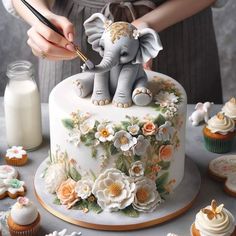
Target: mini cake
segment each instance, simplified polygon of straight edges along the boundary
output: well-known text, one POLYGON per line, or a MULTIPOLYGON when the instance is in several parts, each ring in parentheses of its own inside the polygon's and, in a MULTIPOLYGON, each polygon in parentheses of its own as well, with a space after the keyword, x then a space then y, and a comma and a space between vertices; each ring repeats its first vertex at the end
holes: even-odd
POLYGON ((7 220, 8 225, 11 236, 19 236, 17 235, 26 236, 35 236, 37 233, 39 227, 40 219, 40 215, 35 205, 31 202, 30 202, 28 198, 24 197, 19 197, 16 202, 13 206, 11 210, 10 214, 7 220))
POLYGON ((234 135, 235 137, 235 124, 233 120, 222 113, 218 113, 218 114, 214 116, 208 121, 207 125, 203 128, 203 132, 205 144, 205 146, 209 151, 217 153, 225 153, 230 151, 232 146, 234 135))
POLYGON ((222 109, 222 113, 223 111, 225 115, 226 115, 235 121, 235 125, 236 123, 236 98, 235 97, 231 98, 228 102, 226 102, 222 109))
POLYGON ((25 164, 27 162, 28 158, 27 152, 22 148, 24 147, 18 146, 14 146, 9 149, 8 149, 6 154, 5 159, 7 163, 7 164, 15 166, 21 166, 25 164))
POLYGON ((197 213, 195 221, 192 225, 191 230, 191 235, 194 236, 234 236, 236 235, 235 220, 233 215, 226 209, 225 209, 223 204, 217 206, 216 201, 212 199, 211 206, 207 206, 206 208, 202 209, 197 213))

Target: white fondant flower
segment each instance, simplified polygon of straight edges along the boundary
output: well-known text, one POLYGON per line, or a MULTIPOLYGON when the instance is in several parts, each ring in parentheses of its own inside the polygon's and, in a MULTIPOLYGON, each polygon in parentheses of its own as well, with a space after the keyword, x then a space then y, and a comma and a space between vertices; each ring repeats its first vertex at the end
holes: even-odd
POLYGON ((131 135, 137 135, 140 129, 140 127, 136 124, 137 125, 132 125, 127 127, 127 129, 131 135))
POLYGON ((89 120, 85 120, 81 125, 80 123, 80 130, 82 134, 86 134, 90 132, 94 127, 95 123, 95 120, 93 119, 87 119, 89 120))
POLYGON ((98 140, 99 138, 99 141, 104 142, 113 140, 114 136, 114 131, 111 124, 105 125, 107 124, 99 124, 97 128, 97 133, 96 131, 95 136, 98 140))
POLYGON ((166 141, 170 140, 173 135, 174 131, 174 129, 171 125, 171 122, 170 121, 166 121, 165 123, 158 128, 158 131, 156 135, 156 139, 159 141, 166 141))
POLYGON ((116 133, 115 132, 114 141, 114 145, 116 148, 120 148, 123 151, 127 151, 137 143, 137 139, 134 137, 133 137, 127 132, 123 130, 121 130, 116 133))
POLYGON ((134 208, 135 209, 139 211, 146 212, 150 212, 154 211, 157 206, 161 203, 161 198, 157 190, 156 191, 156 186, 155 182, 150 179, 146 177, 139 177, 135 183, 136 185, 135 196, 133 204, 132 204, 134 208))
POLYGON ((78 146, 81 140, 81 132, 79 130, 76 130, 72 131, 70 134, 69 132, 68 142, 69 142, 75 145, 76 146, 78 146))
POLYGON ((18 197, 17 199, 17 203, 21 206, 28 206, 30 203, 29 199, 25 197, 18 197))
POLYGON ((11 148, 7 150, 6 157, 10 158, 8 159, 15 158, 22 158, 25 154, 26 156, 26 151, 22 149, 24 148, 20 146, 15 146, 11 147, 11 148))
POLYGON ((137 161, 133 163, 132 163, 130 168, 129 171, 129 175, 132 177, 139 177, 144 175, 144 167, 142 162, 141 161, 137 161))
POLYGON ((173 93, 170 93, 166 91, 160 91, 155 97, 156 104, 160 104, 160 105, 165 107, 166 106, 170 105, 172 103, 177 103, 179 99, 180 98, 173 93))
POLYGON ((81 199, 85 199, 89 197, 90 196, 92 192, 92 188, 94 183, 92 180, 88 179, 82 179, 77 182, 75 187, 75 191, 77 194, 81 199))
POLYGON ((67 229, 62 229, 64 230, 59 231, 61 232, 55 231, 52 233, 45 235, 46 236, 79 236, 83 233, 79 232, 73 232, 70 234, 65 233, 67 232, 67 229))
POLYGON ((56 163, 58 164, 53 164, 49 166, 46 173, 44 178, 45 182, 45 186, 48 192, 51 193, 55 193, 58 188, 61 184, 61 183, 67 179, 67 173, 66 175, 65 165, 61 163, 56 163))
POLYGON ((138 29, 134 29, 133 31, 133 35, 134 39, 138 40, 137 39, 139 38, 140 34, 138 29))
POLYGON ((136 155, 141 156, 146 153, 146 151, 148 147, 150 144, 148 140, 146 139, 145 138, 143 135, 139 135, 137 139, 137 143, 133 146, 133 153, 136 155))
POLYGON ((173 118, 175 114, 169 110, 168 110, 163 114, 165 115, 167 119, 169 119, 173 118))
POLYGON ((123 209, 132 204, 132 203, 134 199, 134 195, 135 185, 131 177, 126 176, 126 175, 119 170, 114 168, 110 168, 112 169, 107 169, 104 173, 100 174, 97 179, 96 179, 93 187, 92 192, 95 196, 97 198, 97 202, 101 208, 105 211, 116 211, 120 209, 123 209))

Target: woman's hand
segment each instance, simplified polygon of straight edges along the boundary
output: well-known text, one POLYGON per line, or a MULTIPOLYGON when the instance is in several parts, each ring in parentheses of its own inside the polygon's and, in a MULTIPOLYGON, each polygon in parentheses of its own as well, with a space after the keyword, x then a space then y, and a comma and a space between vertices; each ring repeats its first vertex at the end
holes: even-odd
POLYGON ((66 18, 52 13, 46 16, 45 17, 60 30, 61 30, 65 37, 63 37, 42 23, 37 19, 27 33, 29 37, 27 43, 31 48, 34 55, 39 57, 46 58, 50 60, 69 60, 73 59, 77 56, 74 47, 72 43, 74 39, 74 35, 75 33, 73 24, 66 18))

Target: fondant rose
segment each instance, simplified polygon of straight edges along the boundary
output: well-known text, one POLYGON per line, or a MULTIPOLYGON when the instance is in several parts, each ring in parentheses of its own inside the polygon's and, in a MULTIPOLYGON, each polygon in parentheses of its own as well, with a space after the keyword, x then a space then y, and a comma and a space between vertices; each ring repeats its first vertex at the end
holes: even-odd
POLYGON ((104 173, 100 174, 97 179, 96 179, 93 187, 92 192, 95 196, 97 198, 97 202, 104 211, 116 211, 120 209, 123 209, 132 204, 134 197, 135 184, 131 178, 127 176, 119 170, 114 168, 110 168, 112 169, 107 169, 104 173))
POLYGON ((133 151, 134 155, 136 155, 141 156, 145 154, 147 149, 150 144, 148 140, 146 139, 145 138, 143 135, 139 135, 137 139, 137 143, 133 146, 133 151))
POLYGON ((144 175, 144 167, 142 162, 141 161, 137 161, 133 163, 132 163, 130 168, 129 171, 129 175, 132 177, 139 177, 144 175))
POLYGON ((121 130, 116 133, 115 132, 114 141, 114 146, 119 149, 120 148, 123 152, 127 151, 133 146, 137 143, 137 139, 134 137, 133 137, 127 132, 123 130, 121 130))
POLYGON ((30 203, 29 199, 25 197, 18 197, 17 199, 17 203, 22 206, 28 206, 30 203))
POLYGON ((75 190, 77 194, 81 199, 85 199, 89 197, 90 196, 92 192, 92 188, 94 183, 92 180, 88 179, 82 179, 80 180, 76 183, 75 190))
POLYGON ((112 125, 108 124, 109 125, 103 124, 99 124, 97 128, 97 133, 96 131, 95 136, 98 140, 99 138, 99 141, 104 142, 113 140, 114 136, 114 131, 112 127, 112 125))
POLYGON ((159 150, 159 158, 164 161, 170 161, 173 155, 174 149, 173 151, 173 146, 171 145, 162 145, 159 150))
POLYGON ((45 177, 44 176, 46 190, 50 193, 55 193, 58 188, 61 184, 61 183, 67 179, 67 173, 66 175, 65 165, 61 163, 56 163, 58 164, 53 164, 49 166, 46 172, 45 177))
POLYGON ((136 185, 134 201, 132 205, 133 205, 134 209, 144 212, 151 212, 155 210, 157 206, 161 203, 161 198, 157 190, 156 191, 156 186, 155 182, 150 179, 146 177, 139 177, 135 183, 136 185))
POLYGON ((159 141, 169 141, 173 135, 174 131, 174 129, 171 125, 171 122, 170 121, 166 121, 165 123, 158 128, 158 131, 156 135, 156 139, 159 141))
POLYGON ((209 120, 208 121, 207 128, 213 133, 221 133, 219 134, 225 135, 229 133, 229 132, 233 132, 235 128, 235 122, 230 118, 226 116, 222 113, 218 113, 218 114, 214 116, 209 120))
POLYGON ((156 127, 154 123, 150 121, 149 121, 145 123, 142 128, 142 131, 145 136, 149 136, 152 135, 156 133, 156 127))
POLYGON ((67 180, 61 183, 61 184, 57 190, 56 192, 57 196, 60 201, 62 205, 66 205, 68 209, 75 205, 76 202, 79 201, 79 198, 75 190, 76 182, 72 179, 71 178, 67 180))

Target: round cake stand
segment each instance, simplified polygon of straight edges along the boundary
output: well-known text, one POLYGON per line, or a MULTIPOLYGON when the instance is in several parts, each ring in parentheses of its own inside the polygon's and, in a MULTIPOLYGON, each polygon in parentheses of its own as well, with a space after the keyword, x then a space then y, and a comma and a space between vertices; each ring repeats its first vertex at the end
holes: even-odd
POLYGON ((34 184, 36 195, 42 206, 52 214, 61 219, 70 223, 84 227, 94 229, 103 230, 122 231, 139 229, 148 227, 162 223, 177 217, 187 211, 192 205, 197 196, 200 189, 201 181, 199 170, 193 161, 187 158, 186 157, 184 178, 180 184, 154 212, 145 214, 146 213, 141 213, 139 217, 135 218, 130 217, 118 212, 111 213, 103 212, 99 214, 91 212, 85 213, 79 210, 67 210, 65 206, 52 204, 55 198, 55 195, 46 192, 43 178, 41 177, 43 170, 47 167, 46 160, 40 164, 35 175, 34 184))

